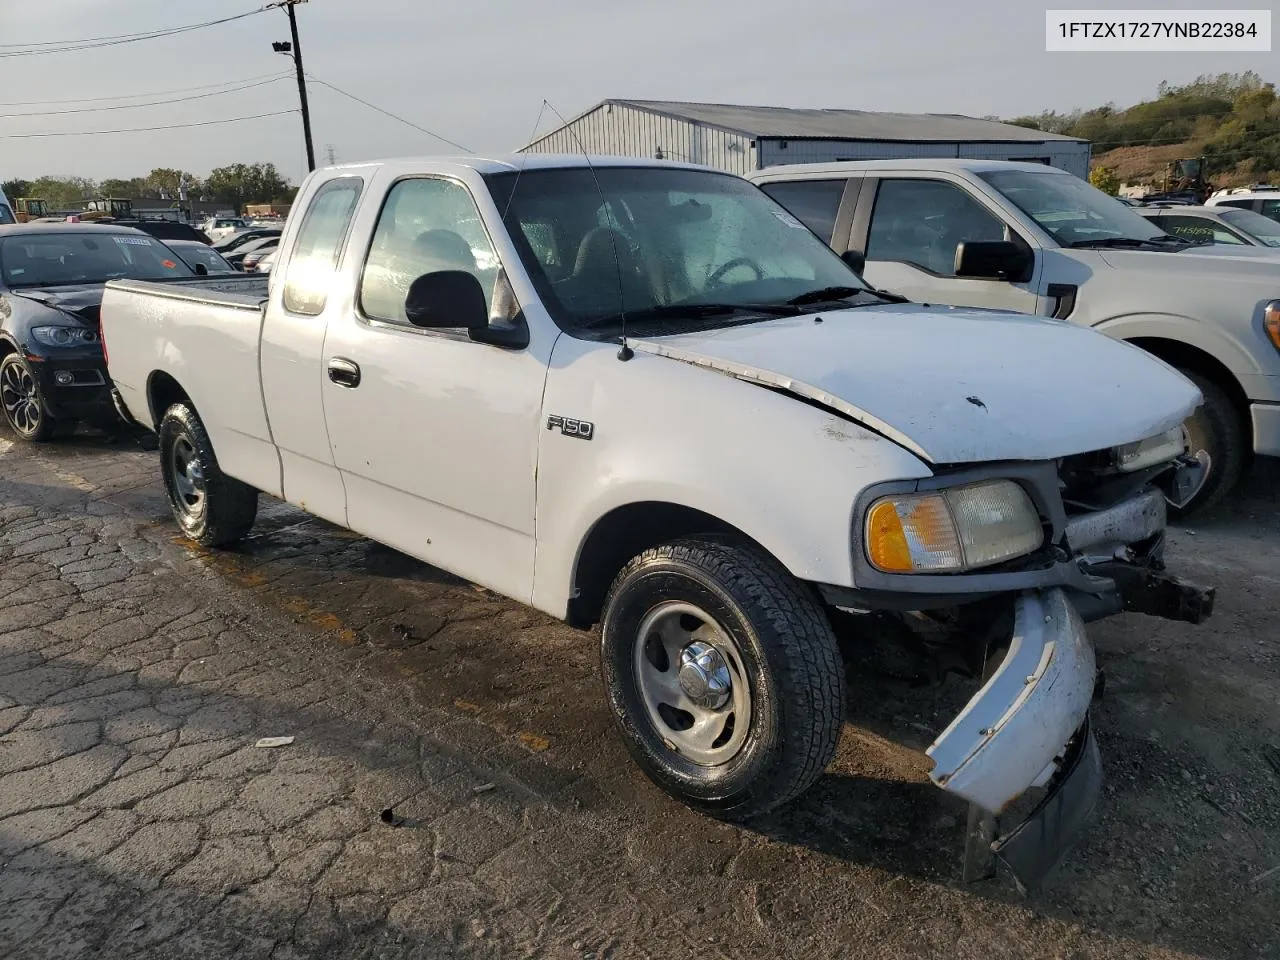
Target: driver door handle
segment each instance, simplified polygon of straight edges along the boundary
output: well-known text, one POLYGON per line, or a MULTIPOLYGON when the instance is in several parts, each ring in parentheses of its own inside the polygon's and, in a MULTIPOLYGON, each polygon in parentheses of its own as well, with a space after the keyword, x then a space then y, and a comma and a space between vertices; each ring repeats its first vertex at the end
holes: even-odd
POLYGON ((361 378, 360 367, 353 361, 339 357, 334 357, 327 362, 328 376, 331 381, 346 388, 355 388, 360 384, 361 378))

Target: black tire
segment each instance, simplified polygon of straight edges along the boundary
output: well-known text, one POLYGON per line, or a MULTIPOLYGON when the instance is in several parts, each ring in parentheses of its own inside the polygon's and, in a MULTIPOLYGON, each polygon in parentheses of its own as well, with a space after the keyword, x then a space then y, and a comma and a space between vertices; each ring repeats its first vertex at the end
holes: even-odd
POLYGON ((1189 504, 1172 512, 1182 518, 1218 503, 1239 483, 1249 460, 1248 437, 1241 415, 1225 390, 1214 381, 1195 371, 1180 369, 1181 373, 1194 382, 1204 396, 1204 403, 1183 423, 1194 455, 1199 450, 1207 451, 1210 459, 1210 467, 1205 484, 1189 504))
POLYGON ((27 361, 18 353, 10 353, 0 363, 0 404, 6 423, 19 439, 29 442, 42 442, 66 435, 75 425, 56 420, 48 414, 42 392, 27 361))
POLYGON ((164 484, 174 517, 186 536, 204 546, 215 547, 230 544, 242 538, 253 527, 256 516, 259 491, 222 473, 206 431, 198 415, 187 404, 179 403, 168 408, 161 421, 159 432, 159 446, 164 484), (190 464, 194 460, 200 479, 193 480, 191 472, 177 468, 179 462, 190 464))
POLYGON ((835 753, 845 713, 845 677, 836 637, 816 597, 770 557, 751 547, 713 538, 681 540, 650 549, 629 562, 617 576, 608 594, 602 619, 602 664, 606 693, 617 726, 632 757, 659 787, 684 803, 718 818, 739 820, 764 813, 797 797, 820 776, 835 753), (671 739, 673 726, 661 730, 643 696, 638 663, 641 625, 658 609, 675 602, 692 604, 707 612, 736 648, 751 700, 746 738, 731 758, 711 766, 683 757, 671 739))

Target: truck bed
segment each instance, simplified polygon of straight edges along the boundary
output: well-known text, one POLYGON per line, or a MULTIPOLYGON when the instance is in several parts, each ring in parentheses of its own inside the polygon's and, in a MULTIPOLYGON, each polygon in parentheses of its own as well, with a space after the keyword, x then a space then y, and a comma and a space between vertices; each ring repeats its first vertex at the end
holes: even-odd
POLYGON ((151 296, 160 296, 225 306, 258 308, 268 295, 269 275, 243 274, 241 275, 209 276, 163 281, 121 280, 111 281, 107 286, 151 296))
POLYGON ((184 398, 202 418, 225 471, 277 496, 280 486, 278 463, 264 407, 259 374, 258 352, 269 276, 197 277, 169 282, 118 280, 106 283, 101 314, 103 341, 107 352, 109 376, 133 419, 156 431, 169 404, 184 398))

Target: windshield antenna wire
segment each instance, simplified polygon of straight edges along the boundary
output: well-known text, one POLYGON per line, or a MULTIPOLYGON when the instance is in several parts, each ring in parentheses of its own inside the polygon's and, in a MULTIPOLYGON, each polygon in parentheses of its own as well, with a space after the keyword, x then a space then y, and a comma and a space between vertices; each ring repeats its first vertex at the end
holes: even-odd
MULTIPOLYGON (((617 247, 617 231, 610 227, 609 234, 614 256, 618 281, 619 299, 619 315, 621 319, 621 333, 620 346, 617 356, 620 361, 628 361, 635 355, 628 343, 625 307, 624 287, 621 263, 617 247)), ((585 160, 599 195, 602 208, 608 205, 590 156, 576 131, 555 107, 544 99, 544 103, 559 119, 564 127, 574 138, 585 160)))

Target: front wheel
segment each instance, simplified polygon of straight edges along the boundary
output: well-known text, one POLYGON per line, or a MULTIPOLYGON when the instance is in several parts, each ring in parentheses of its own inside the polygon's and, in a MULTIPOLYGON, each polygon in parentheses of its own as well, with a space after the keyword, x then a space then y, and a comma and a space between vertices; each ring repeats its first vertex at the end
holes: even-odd
POLYGON ((1206 479, 1201 489, 1189 504, 1173 512, 1182 517, 1220 502, 1239 482, 1248 461, 1248 439, 1242 419, 1227 393, 1214 381, 1194 371, 1182 369, 1181 373, 1197 385, 1203 396, 1203 404, 1182 424, 1189 452, 1207 464, 1206 479))
POLYGON ((7 355, 0 364, 0 407, 9 426, 20 439, 31 442, 41 442, 54 437, 59 431, 60 424, 48 414, 40 387, 28 363, 21 355, 15 353, 7 355))
POLYGON ((606 600, 602 631, 602 664, 607 696, 618 728, 633 758, 659 787, 694 808, 724 819, 742 819, 767 812, 799 795, 819 777, 836 750, 845 707, 844 671, 834 634, 815 597, 768 556, 751 547, 713 539, 686 539, 654 548, 633 559, 617 576, 606 600))
POLYGON ((258 490, 222 473, 206 431, 198 415, 187 405, 180 403, 172 406, 164 413, 159 430, 159 446, 164 484, 173 515, 187 537, 204 546, 222 546, 240 539, 251 529, 256 517, 258 490))

